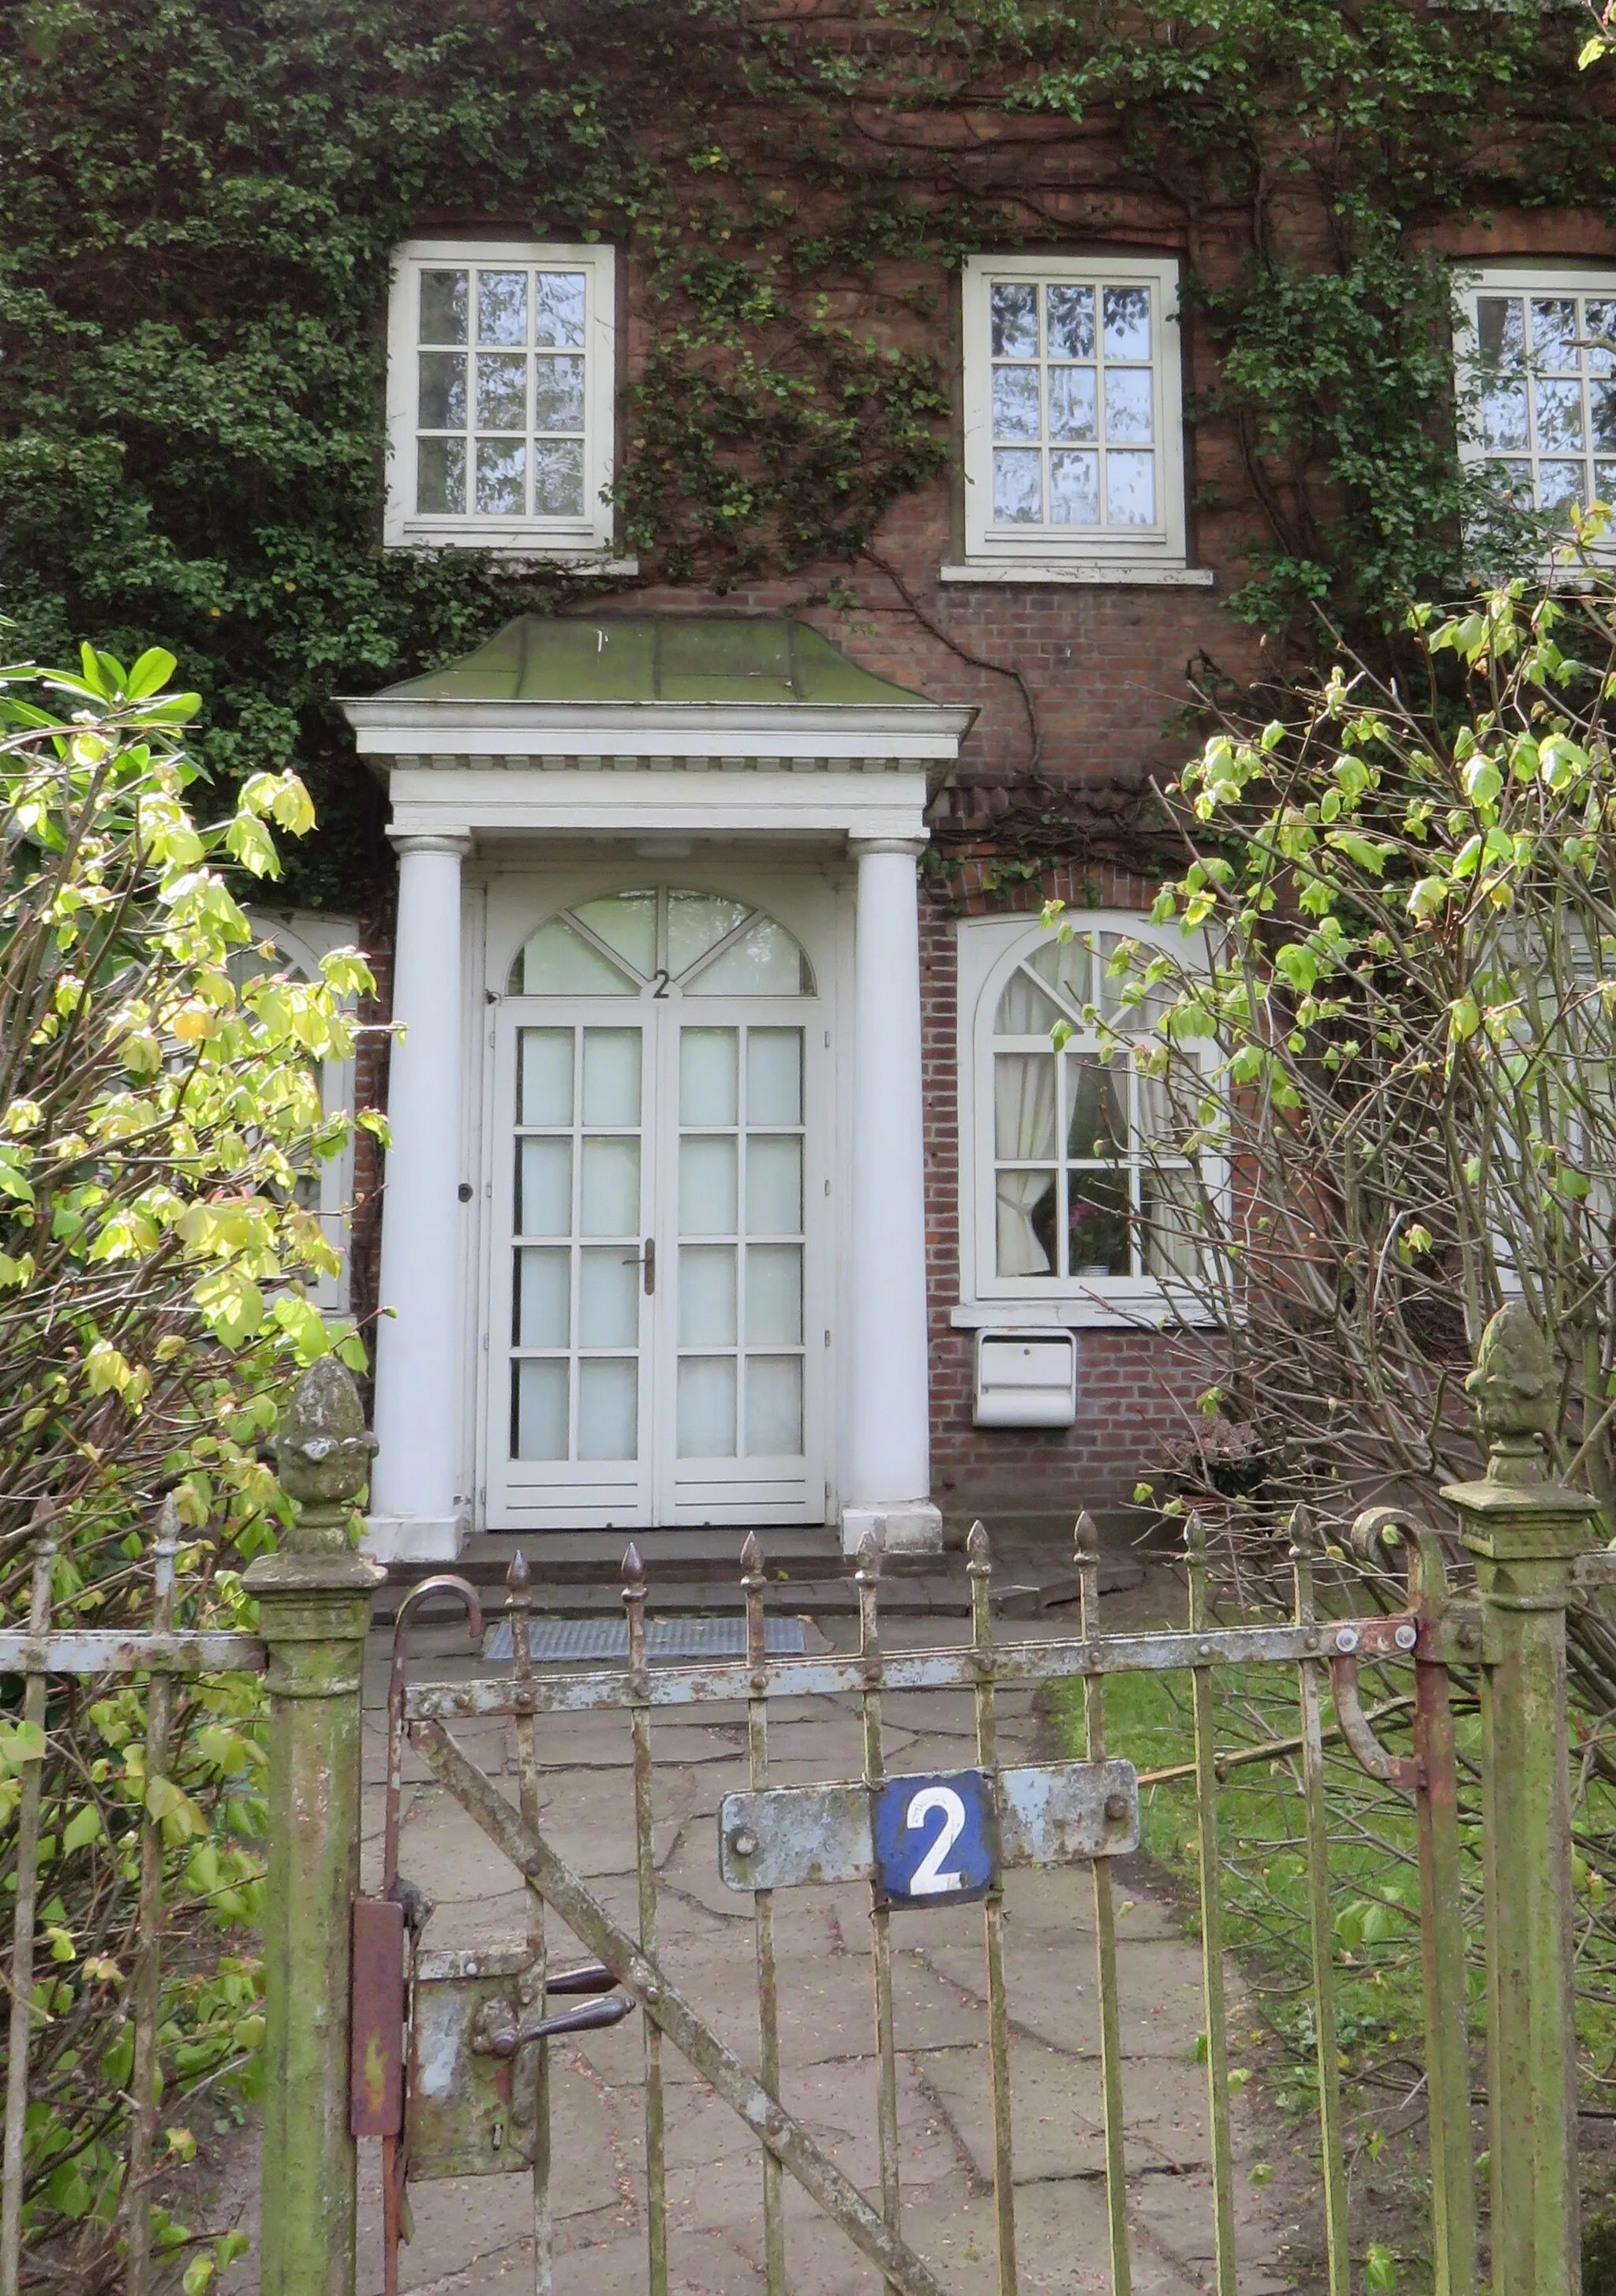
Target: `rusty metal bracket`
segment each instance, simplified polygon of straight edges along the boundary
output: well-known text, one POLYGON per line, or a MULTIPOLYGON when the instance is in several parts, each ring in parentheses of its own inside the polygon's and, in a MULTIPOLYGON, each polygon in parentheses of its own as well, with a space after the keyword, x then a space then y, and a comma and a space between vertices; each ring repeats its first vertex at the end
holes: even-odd
POLYGON ((1350 1751, 1368 1775, 1411 1794, 1417 1792, 1424 1781, 1417 1756, 1392 1756, 1377 1740, 1363 1711, 1359 1692, 1358 1660, 1356 1654, 1338 1654, 1330 1660, 1332 1694, 1341 1734, 1350 1751))

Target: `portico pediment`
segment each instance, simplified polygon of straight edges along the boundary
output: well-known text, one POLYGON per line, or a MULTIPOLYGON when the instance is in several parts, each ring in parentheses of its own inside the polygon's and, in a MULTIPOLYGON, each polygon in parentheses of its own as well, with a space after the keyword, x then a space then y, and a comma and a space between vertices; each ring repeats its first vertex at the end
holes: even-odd
POLYGON ((976 712, 935 702, 865 670, 809 625, 783 618, 632 616, 593 619, 521 616, 462 661, 342 705, 364 757, 388 780, 397 832, 425 832, 450 823, 471 831, 676 829, 698 832, 916 835, 927 802, 947 777, 976 712))

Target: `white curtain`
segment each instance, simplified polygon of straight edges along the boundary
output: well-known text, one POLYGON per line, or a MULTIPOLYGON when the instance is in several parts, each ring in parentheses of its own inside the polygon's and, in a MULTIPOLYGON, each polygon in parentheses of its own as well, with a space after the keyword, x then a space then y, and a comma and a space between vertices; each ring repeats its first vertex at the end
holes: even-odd
MULTIPOLYGON (((1054 1152, 1055 1074, 1053 1056, 1038 1054, 999 1054, 995 1060, 995 1126, 997 1153, 1000 1158, 1053 1158, 1054 1152)), ((1031 1215, 1056 1184, 1053 1171, 1000 1170, 996 1174, 997 1270, 1000 1275, 1045 1275, 1053 1272, 1049 1257, 1033 1228, 1031 1215)))

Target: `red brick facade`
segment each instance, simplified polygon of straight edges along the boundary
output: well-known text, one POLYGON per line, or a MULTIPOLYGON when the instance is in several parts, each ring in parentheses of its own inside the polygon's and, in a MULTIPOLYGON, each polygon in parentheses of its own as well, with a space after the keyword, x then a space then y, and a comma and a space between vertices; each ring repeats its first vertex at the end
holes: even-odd
MULTIPOLYGON (((807 619, 864 665, 939 702, 971 705, 980 712, 956 771, 930 815, 942 870, 925 873, 921 894, 933 1492, 947 1514, 1115 1505, 1189 1443, 1195 1398, 1214 1374, 1206 1342, 1192 1334, 1088 1329, 1079 1333, 1079 1416, 1070 1431, 987 1432, 972 1426, 972 1334, 950 1322, 961 1295, 955 915, 1036 909, 1050 892, 1115 907, 1147 907, 1155 887, 1149 849, 1131 815, 1152 779, 1169 779, 1198 740, 1188 709, 1210 671, 1248 683, 1264 666, 1258 639, 1224 611, 1257 527, 1232 432, 1215 417, 1186 430, 1184 471, 1189 568, 1211 570, 1211 586, 1128 580, 943 582, 939 569, 959 559, 963 496, 957 477, 908 496, 859 559, 717 592, 647 577, 569 610, 590 613, 793 613, 807 619)), ((1499 219, 1451 250, 1500 262, 1553 255, 1616 258, 1616 234, 1585 217, 1499 219)), ((1110 200, 1103 234, 1073 229, 1050 250, 1188 255, 1165 226, 1161 201, 1110 200)), ((913 317, 891 319, 896 283, 915 284, 912 266, 898 266, 849 299, 848 319, 895 343, 913 336, 913 317)), ((1183 363, 1186 400, 1216 383, 1216 365, 1204 324, 1193 316, 1185 323, 1183 363)), ((621 272, 630 380, 638 369, 656 313, 638 308, 633 260, 621 272)), ((941 271, 931 279, 947 354, 960 371, 959 300, 941 271)), ((373 1224, 360 1240, 357 1304, 373 1296, 373 1224)), ((1197 250, 1211 275, 1237 264, 1235 241, 1197 250)))

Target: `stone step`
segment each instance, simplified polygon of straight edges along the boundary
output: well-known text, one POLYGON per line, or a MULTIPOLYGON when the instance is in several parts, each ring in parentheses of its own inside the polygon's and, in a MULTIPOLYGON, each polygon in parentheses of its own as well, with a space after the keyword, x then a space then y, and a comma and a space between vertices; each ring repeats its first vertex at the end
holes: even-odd
MULTIPOLYGON (((947 1568, 953 1557, 906 1558, 910 1564, 930 1561, 933 1569, 882 1575, 880 1606, 884 1617, 970 1616, 971 1584, 963 1568, 947 1568)), ((857 1588, 850 1571, 830 1572, 770 1567, 765 1602, 768 1611, 821 1617, 855 1615, 857 1610, 857 1588)), ((1046 1611, 1070 1605, 1074 1627, 1078 1586, 1070 1566, 1018 1569, 1007 1565, 995 1573, 991 1592, 995 1613, 1006 1618, 1040 1616, 1046 1611)), ((708 1575, 660 1578, 648 1568, 650 1614, 739 1613, 745 1597, 736 1578, 708 1575)), ((554 1581, 536 1570, 531 1588, 534 1610, 552 1616, 588 1617, 619 1614, 621 1605, 619 1579, 554 1581)), ((1101 1562, 1101 1592, 1107 1595, 1130 1590, 1143 1582, 1143 1567, 1129 1556, 1106 1556, 1101 1562)), ((461 1570, 484 1596, 487 1616, 497 1615, 504 1589, 504 1570, 478 1575, 461 1570)), ((426 1623, 460 1616, 453 1602, 430 1599, 415 1615, 426 1623)), ((392 1616, 406 1587, 395 1580, 378 1600, 378 1620, 392 1616)))

